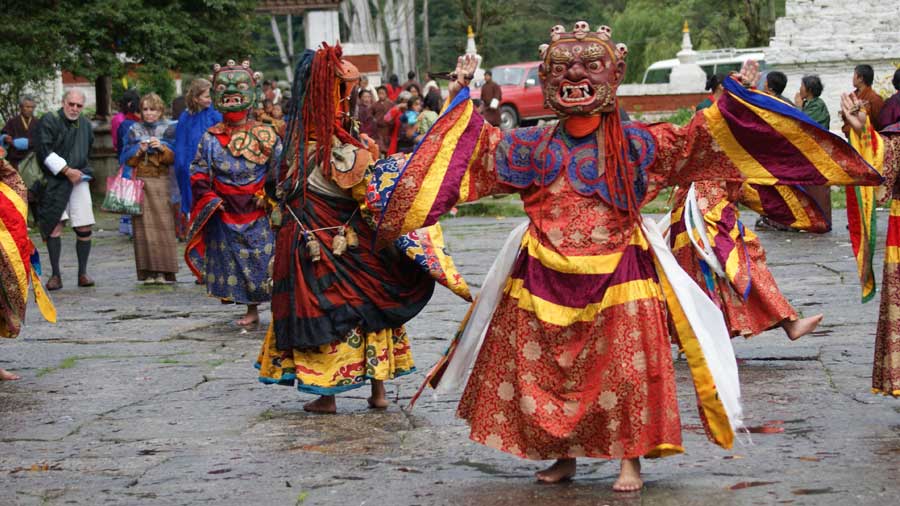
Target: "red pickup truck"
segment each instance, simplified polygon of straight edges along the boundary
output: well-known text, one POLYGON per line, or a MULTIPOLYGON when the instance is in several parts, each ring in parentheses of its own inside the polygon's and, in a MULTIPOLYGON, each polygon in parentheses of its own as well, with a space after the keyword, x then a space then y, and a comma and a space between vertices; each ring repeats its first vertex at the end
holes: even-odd
MULTIPOLYGON (((540 61, 511 64, 498 66, 491 69, 494 82, 501 86, 502 92, 502 98, 500 106, 501 118, 501 128, 505 129, 514 128, 527 123, 546 118, 552 118, 556 116, 553 111, 544 107, 544 101, 542 89, 538 76, 538 68, 540 61)), ((472 98, 480 98, 480 89, 473 90, 472 98)))

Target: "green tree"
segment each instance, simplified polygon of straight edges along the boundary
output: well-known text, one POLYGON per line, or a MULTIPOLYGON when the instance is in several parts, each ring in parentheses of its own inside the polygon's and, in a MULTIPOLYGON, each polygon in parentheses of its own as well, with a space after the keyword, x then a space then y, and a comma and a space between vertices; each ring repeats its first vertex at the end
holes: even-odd
POLYGON ((25 86, 44 81, 61 68, 91 79, 103 76, 117 77, 124 74, 127 66, 134 64, 191 72, 209 71, 211 63, 231 58, 238 59, 254 56, 262 52, 254 43, 253 35, 256 0, 32 0, 28 7, 0 17, 0 55, 0 83, 0 109, 6 103, 15 101, 25 86))

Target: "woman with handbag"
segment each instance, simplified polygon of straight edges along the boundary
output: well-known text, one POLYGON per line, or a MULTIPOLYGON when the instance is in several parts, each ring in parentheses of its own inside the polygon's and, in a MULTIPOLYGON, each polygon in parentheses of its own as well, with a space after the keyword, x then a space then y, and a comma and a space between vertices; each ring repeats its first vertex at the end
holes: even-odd
POLYGON ((138 280, 148 284, 162 284, 174 281, 178 268, 175 223, 171 201, 175 188, 173 168, 174 159, 173 130, 162 118, 165 106, 158 94, 150 93, 141 98, 140 105, 141 121, 134 124, 129 131, 123 153, 127 165, 134 168, 133 177, 143 182, 142 214, 133 217, 134 245, 136 267, 138 280))

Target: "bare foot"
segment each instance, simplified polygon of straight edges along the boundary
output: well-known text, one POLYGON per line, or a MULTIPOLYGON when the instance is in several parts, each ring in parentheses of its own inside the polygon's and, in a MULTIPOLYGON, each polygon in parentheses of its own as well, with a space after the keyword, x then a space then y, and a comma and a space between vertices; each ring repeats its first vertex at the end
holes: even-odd
POLYGON ((320 396, 319 398, 304 405, 303 409, 308 412, 323 414, 336 414, 336 405, 335 396, 320 396))
POLYGON ((535 475, 538 481, 542 483, 556 483, 570 480, 574 477, 576 470, 576 459, 572 458, 566 458, 564 459, 559 459, 547 469, 537 472, 535 475))
POLYGON ((372 395, 367 400, 368 404, 371 409, 386 409, 390 404, 386 397, 384 383, 382 380, 372 380, 372 395))
POLYGON ((823 318, 823 314, 819 314, 813 316, 793 321, 788 320, 786 319, 782 321, 781 325, 790 340, 796 340, 805 335, 815 330, 823 318))
POLYGON ((0 368, 0 381, 8 381, 17 380, 21 379, 21 377, 4 369, 0 368))
POLYGON ((643 483, 640 476, 640 469, 641 467, 639 458, 623 459, 621 462, 621 468, 619 477, 613 485, 613 490, 619 492, 628 492, 641 490, 643 483))
POLYGON ((259 323, 259 319, 258 306, 254 304, 255 305, 248 305, 246 314, 240 319, 235 323, 239 326, 247 326, 254 325, 259 323))

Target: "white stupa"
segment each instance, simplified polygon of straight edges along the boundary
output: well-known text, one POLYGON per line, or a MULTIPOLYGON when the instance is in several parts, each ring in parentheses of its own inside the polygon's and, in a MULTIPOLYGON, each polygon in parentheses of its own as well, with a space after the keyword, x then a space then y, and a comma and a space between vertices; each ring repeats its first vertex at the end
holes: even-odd
POLYGON ((679 65, 674 66, 669 77, 670 92, 675 93, 702 92, 705 88, 707 77, 704 71, 697 62, 697 53, 693 50, 689 27, 686 20, 683 29, 683 37, 681 49, 676 55, 679 61, 679 65))

